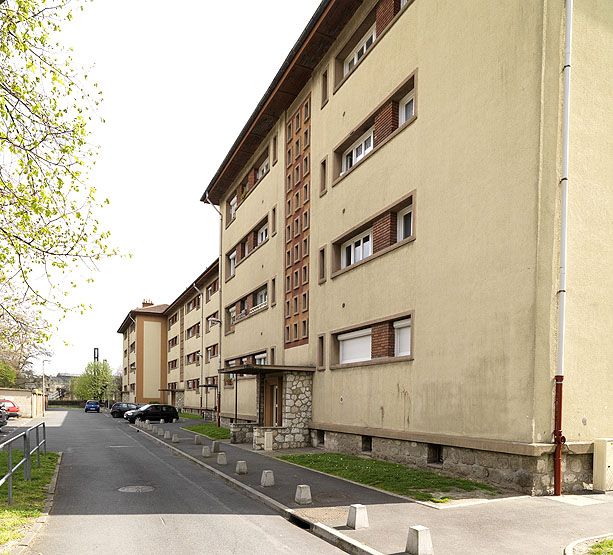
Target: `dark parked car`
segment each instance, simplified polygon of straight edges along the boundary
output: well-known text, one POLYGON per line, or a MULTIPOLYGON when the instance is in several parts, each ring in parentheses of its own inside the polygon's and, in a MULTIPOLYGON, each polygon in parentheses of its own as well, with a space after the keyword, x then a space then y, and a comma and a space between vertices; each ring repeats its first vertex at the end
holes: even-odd
POLYGON ((92 400, 88 400, 85 405, 85 409, 84 409, 86 413, 90 411, 96 412, 99 413, 100 411, 100 405, 98 401, 92 400))
POLYGON ((138 409, 139 405, 132 403, 127 403, 119 402, 114 404, 113 404, 110 410, 111 416, 114 418, 119 418, 123 416, 127 411, 132 410, 138 409))
POLYGON ((143 421, 147 420, 156 421, 163 421, 169 423, 178 418, 178 412, 176 408, 170 405, 158 404, 148 404, 126 414, 126 419, 133 424, 137 419, 143 421))
POLYGON ((20 410, 19 406, 14 403, 13 401, 5 399, 0 399, 0 407, 4 409, 8 413, 8 417, 20 417, 20 410))

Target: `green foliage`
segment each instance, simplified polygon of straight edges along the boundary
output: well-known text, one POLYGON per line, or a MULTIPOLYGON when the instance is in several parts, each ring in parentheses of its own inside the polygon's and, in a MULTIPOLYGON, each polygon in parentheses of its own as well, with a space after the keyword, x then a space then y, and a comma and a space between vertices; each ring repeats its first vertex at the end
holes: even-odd
MULTIPOLYGON (((32 465, 32 481, 24 481, 22 471, 18 470, 13 478, 13 504, 9 506, 6 504, 8 484, 0 486, 0 545, 19 538, 24 535, 24 526, 33 522, 35 518, 41 516, 47 494, 47 489, 57 465, 58 454, 49 452, 45 455, 41 454, 40 460, 41 464, 38 468, 34 457, 32 465)), ((0 454, 0 475, 4 475, 7 469, 7 453, 3 451, 0 454)), ((13 464, 18 463, 22 456, 19 451, 13 451, 13 464)))
POLYGON ((224 439, 230 439, 230 430, 227 428, 219 427, 215 424, 209 423, 203 423, 184 427, 183 429, 195 432, 215 440, 224 439))
POLYGON ((320 454, 290 455, 279 456, 280 459, 360 483, 372 486, 395 493, 412 497, 419 500, 443 503, 453 497, 452 493, 481 490, 487 493, 496 493, 495 489, 488 485, 469 480, 444 476, 433 471, 411 468, 404 465, 373 459, 335 453, 324 453, 320 454), (440 496, 441 492, 450 493, 450 495, 440 496))
POLYGON ((185 412, 179 412, 179 416, 182 418, 196 420, 202 420, 202 416, 198 414, 191 413, 185 412))
POLYGON ((91 399, 96 400, 101 400, 110 398, 114 390, 115 385, 114 380, 110 366, 107 361, 101 362, 89 362, 84 373, 74 379, 71 384, 73 393, 78 399, 85 400, 91 399))
POLYGON ((82 9, 82 0, 0 0, 0 324, 0 345, 12 345, 11 331, 23 326, 38 342, 48 337, 48 325, 41 317, 42 307, 51 307, 63 313, 72 309, 86 310, 86 306, 70 307, 67 300, 68 292, 78 284, 71 272, 82 272, 83 265, 90 271, 95 268, 95 262, 115 252, 108 246, 109 233, 101 228, 94 213, 109 200, 97 201, 95 188, 87 184, 87 172, 92 167, 95 150, 88 142, 87 127, 101 99, 95 83, 86 88, 87 75, 74 68, 70 54, 57 40, 62 24, 72 18, 71 6, 82 9), (24 308, 33 318, 23 320, 24 308))
POLYGON ((595 544, 591 546, 589 553, 591 555, 613 555, 613 539, 606 539, 595 544))
POLYGON ((9 364, 3 361, 0 361, 0 387, 11 387, 15 385, 16 377, 17 374, 14 368, 9 364))

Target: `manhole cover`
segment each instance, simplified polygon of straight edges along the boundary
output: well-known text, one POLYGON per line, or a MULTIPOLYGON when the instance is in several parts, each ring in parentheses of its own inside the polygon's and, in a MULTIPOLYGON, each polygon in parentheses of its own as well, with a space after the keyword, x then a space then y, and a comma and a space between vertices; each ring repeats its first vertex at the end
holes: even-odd
POLYGON ((139 493, 150 492, 154 490, 154 488, 150 486, 127 486, 123 487, 122 487, 117 490, 121 492, 132 493, 139 493))

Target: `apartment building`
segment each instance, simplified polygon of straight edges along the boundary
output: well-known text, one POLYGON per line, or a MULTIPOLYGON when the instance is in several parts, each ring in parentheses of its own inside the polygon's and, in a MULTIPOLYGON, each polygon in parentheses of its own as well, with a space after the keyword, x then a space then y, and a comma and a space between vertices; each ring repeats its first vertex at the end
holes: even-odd
POLYGON ((129 312, 118 330, 123 336, 123 353, 122 400, 139 403, 160 402, 172 404, 183 410, 199 413, 211 417, 216 411, 217 397, 219 337, 219 296, 218 261, 208 267, 170 304, 155 305, 145 300, 142 307, 129 312))
MULTIPOLYGON (((554 381, 558 335, 562 133, 565 3, 414 0, 323 0, 200 199, 218 206, 222 215, 221 300, 223 325, 221 411, 233 423, 233 441, 252 441, 256 448, 296 447, 311 444, 446 470, 537 494, 552 492, 554 476, 554 381)), ((613 436, 611 363, 613 343, 604 340, 613 333, 613 199, 610 130, 612 122, 611 33, 613 3, 594 0, 575 2, 570 159, 572 168, 569 225, 564 409, 562 414, 564 487, 568 492, 592 481, 593 438, 613 436)))
POLYGON ((122 386, 122 401, 136 403, 161 402, 160 388, 164 385, 162 369, 166 366, 165 346, 166 342, 166 319, 165 312, 169 305, 165 304, 154 305, 150 300, 144 300, 141 307, 133 309, 128 313, 117 331, 123 335, 123 363, 122 386))
POLYGON ((167 361, 163 392, 165 401, 184 410, 212 415, 216 407, 217 365, 219 338, 219 294, 218 264, 216 260, 182 292, 165 311, 167 336, 167 361))

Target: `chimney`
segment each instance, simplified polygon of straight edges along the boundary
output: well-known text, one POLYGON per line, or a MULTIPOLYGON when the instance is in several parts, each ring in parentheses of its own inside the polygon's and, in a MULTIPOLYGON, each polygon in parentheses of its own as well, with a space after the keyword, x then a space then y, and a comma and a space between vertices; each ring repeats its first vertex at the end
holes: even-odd
POLYGON ((144 299, 142 302, 142 308, 147 308, 145 307, 153 306, 154 303, 153 303, 151 299, 144 299))

